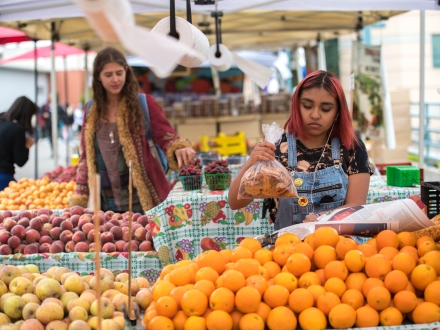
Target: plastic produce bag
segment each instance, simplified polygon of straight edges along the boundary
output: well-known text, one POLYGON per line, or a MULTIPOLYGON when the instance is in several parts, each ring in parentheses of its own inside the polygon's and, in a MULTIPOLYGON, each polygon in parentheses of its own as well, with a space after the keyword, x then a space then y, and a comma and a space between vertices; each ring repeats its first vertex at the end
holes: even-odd
MULTIPOLYGON (((281 198, 297 198, 298 196, 297 192, 290 174, 284 166, 276 160, 271 161, 259 161, 250 167, 244 174, 241 180, 238 195, 238 199, 268 198, 272 198, 276 197, 281 198)), ((280 140, 284 131, 278 124, 274 122, 270 125, 265 124, 261 126, 265 137, 265 141, 275 144, 280 140)))

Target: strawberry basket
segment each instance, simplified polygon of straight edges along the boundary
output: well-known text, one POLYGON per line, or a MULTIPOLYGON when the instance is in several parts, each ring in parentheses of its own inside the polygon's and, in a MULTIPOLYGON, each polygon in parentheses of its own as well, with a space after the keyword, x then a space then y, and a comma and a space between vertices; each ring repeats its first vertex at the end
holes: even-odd
POLYGON ((231 181, 231 174, 229 173, 219 173, 211 174, 205 173, 205 179, 206 183, 208 186, 209 190, 226 190, 229 188, 231 181))
POLYGON ((182 184, 184 190, 187 191, 196 190, 201 189, 203 180, 203 176, 201 175, 192 175, 190 176, 180 176, 180 180, 182 184))

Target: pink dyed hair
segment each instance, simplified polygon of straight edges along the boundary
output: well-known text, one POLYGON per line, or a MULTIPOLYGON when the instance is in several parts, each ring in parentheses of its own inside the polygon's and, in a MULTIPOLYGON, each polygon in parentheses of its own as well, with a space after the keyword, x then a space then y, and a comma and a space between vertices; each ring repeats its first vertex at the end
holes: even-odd
POLYGON ((351 118, 342 86, 338 78, 334 73, 319 70, 311 73, 302 80, 298 85, 292 98, 291 112, 289 118, 283 128, 296 137, 301 137, 305 139, 309 138, 302 124, 302 119, 300 111, 300 98, 303 90, 314 88, 322 88, 329 92, 335 99, 338 105, 338 118, 336 122, 330 138, 338 137, 343 145, 349 149, 353 149, 355 144, 359 143, 354 131, 351 118))

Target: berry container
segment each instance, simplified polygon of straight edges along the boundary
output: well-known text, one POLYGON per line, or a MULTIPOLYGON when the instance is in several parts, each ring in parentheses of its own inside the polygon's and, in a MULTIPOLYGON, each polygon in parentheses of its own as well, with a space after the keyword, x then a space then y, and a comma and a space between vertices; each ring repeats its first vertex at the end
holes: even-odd
POLYGON ((184 190, 187 191, 196 190, 201 189, 203 180, 203 176, 201 175, 193 175, 191 176, 180 176, 180 180, 182 184, 184 190))
POLYGON ((211 174, 205 173, 205 179, 206 183, 208 186, 209 190, 226 190, 229 188, 231 181, 231 174, 229 173, 221 173, 211 174))

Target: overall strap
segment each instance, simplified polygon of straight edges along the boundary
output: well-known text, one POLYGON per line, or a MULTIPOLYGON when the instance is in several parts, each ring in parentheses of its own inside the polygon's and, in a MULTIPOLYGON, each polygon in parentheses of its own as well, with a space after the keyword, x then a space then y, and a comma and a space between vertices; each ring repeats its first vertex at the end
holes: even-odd
POLYGON ((288 144, 288 166, 291 167, 295 167, 297 164, 297 151, 296 138, 294 138, 292 134, 288 133, 286 133, 288 144))
POLYGON ((340 142, 339 138, 336 137, 331 140, 332 156, 332 157, 334 161, 334 165, 339 167, 340 163, 340 142))

